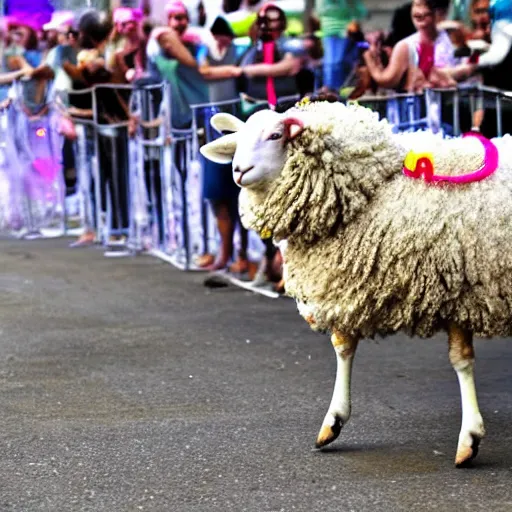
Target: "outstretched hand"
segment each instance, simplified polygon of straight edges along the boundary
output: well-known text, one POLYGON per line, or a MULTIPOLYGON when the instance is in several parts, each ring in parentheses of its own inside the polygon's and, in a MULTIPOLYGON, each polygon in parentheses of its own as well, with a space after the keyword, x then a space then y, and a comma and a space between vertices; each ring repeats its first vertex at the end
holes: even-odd
POLYGON ((428 81, 430 86, 436 88, 449 88, 456 87, 457 83, 449 74, 448 72, 442 69, 435 67, 433 67, 429 75, 428 81))
POLYGON ((24 62, 20 70, 21 73, 22 71, 22 77, 27 79, 31 78, 34 72, 34 68, 31 66, 25 61, 24 62))

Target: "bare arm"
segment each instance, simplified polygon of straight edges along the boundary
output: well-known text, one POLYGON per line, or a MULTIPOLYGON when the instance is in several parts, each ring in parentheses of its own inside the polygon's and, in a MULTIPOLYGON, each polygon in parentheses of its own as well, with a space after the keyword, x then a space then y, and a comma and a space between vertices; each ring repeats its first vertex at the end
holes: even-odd
POLYGON ((92 109, 83 109, 75 107, 69 107, 68 110, 68 114, 73 117, 93 118, 93 113, 92 109))
POLYGON ((478 71, 478 67, 476 64, 466 63, 450 68, 443 68, 440 70, 438 70, 438 73, 445 74, 448 78, 458 82, 466 80, 478 71))
POLYGON ((199 67, 199 71, 202 77, 206 80, 218 80, 230 78, 235 78, 240 76, 242 71, 240 67, 227 65, 228 66, 211 66, 206 63, 199 67))
POLYGON ((365 52, 364 58, 372 77, 378 85, 388 88, 397 87, 404 74, 407 70, 409 65, 409 51, 407 43, 400 41, 394 48, 391 54, 390 61, 386 68, 382 68, 374 55, 369 51, 365 52))
POLYGON ((195 59, 188 49, 184 45, 177 35, 172 31, 168 33, 164 43, 162 44, 162 48, 166 54, 174 58, 181 64, 185 66, 194 68, 197 67, 197 63, 195 59))
POLYGON ((0 85, 10 84, 12 82, 20 78, 25 75, 25 70, 21 69, 22 70, 12 71, 14 72, 0 74, 0 85))
POLYGON ((274 77, 291 76, 297 74, 300 69, 301 63, 300 59, 294 57, 291 53, 287 53, 281 61, 276 63, 270 64, 261 63, 244 66, 243 71, 248 77, 255 77, 259 76, 270 77, 274 77))
POLYGON ((64 61, 62 65, 63 69, 72 80, 84 80, 83 74, 82 73, 82 69, 72 64, 68 61, 64 61))
POLYGON ((126 56, 128 52, 122 50, 118 50, 114 55, 115 66, 115 70, 121 75, 124 77, 129 68, 126 64, 125 60, 125 56, 126 56))
POLYGON ((34 69, 31 75, 32 78, 39 79, 52 80, 55 76, 53 69, 49 66, 45 64, 34 69))

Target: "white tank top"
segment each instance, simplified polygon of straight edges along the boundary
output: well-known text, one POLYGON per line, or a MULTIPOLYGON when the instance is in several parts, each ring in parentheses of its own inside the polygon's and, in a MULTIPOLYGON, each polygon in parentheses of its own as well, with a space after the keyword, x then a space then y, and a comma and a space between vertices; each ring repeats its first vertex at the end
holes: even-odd
MULTIPOLYGON (((439 32, 434 44, 434 61, 433 65, 438 68, 457 66, 460 60, 454 57, 454 48, 446 31, 443 30, 439 32)), ((418 53, 420 37, 418 31, 404 39, 408 45, 409 51, 409 57, 410 63, 417 67, 419 62, 419 53, 418 53)))

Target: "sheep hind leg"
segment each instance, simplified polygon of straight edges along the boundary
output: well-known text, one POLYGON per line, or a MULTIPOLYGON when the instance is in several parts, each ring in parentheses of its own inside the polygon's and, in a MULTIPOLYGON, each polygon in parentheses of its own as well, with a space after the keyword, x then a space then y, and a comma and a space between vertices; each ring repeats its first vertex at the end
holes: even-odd
POLYGON ((350 417, 351 409, 350 386, 352 366, 353 361, 358 342, 358 339, 353 338, 334 331, 331 337, 331 341, 336 352, 337 364, 337 368, 336 379, 332 399, 318 436, 315 447, 320 448, 330 443, 336 439, 344 425, 350 417))
POLYGON ((479 410, 474 379, 474 354, 472 334, 453 324, 448 328, 449 344, 449 355, 450 361, 457 375, 460 387, 462 407, 462 423, 455 461, 457 467, 467 466, 470 461, 476 457, 481 439, 485 436, 485 431, 482 417, 479 410))

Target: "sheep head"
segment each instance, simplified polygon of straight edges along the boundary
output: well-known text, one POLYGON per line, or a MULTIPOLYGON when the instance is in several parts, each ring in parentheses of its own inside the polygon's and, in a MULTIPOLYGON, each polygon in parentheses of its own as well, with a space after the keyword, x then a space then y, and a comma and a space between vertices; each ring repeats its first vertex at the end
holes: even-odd
POLYGON ((242 188, 239 203, 239 208, 243 225, 258 232, 264 237, 272 236, 275 240, 288 239, 309 243, 342 229, 366 207, 382 184, 401 172, 405 151, 393 138, 387 121, 379 121, 378 115, 363 107, 343 105, 339 103, 313 102, 308 105, 300 105, 282 114, 271 111, 262 111, 255 114, 245 123, 225 113, 212 117, 212 124, 217 130, 234 132, 200 148, 206 158, 221 163, 232 161, 234 181, 242 188))
POLYGON ((228 131, 233 132, 218 139, 202 147, 200 152, 207 158, 218 163, 227 163, 232 162, 234 180, 240 187, 256 189, 265 187, 279 176, 286 162, 287 156, 287 144, 301 133, 304 127, 304 122, 296 115, 279 114, 273 111, 267 110, 255 113, 246 123, 229 114, 217 114, 212 118, 211 123, 216 130, 222 132, 228 131))

